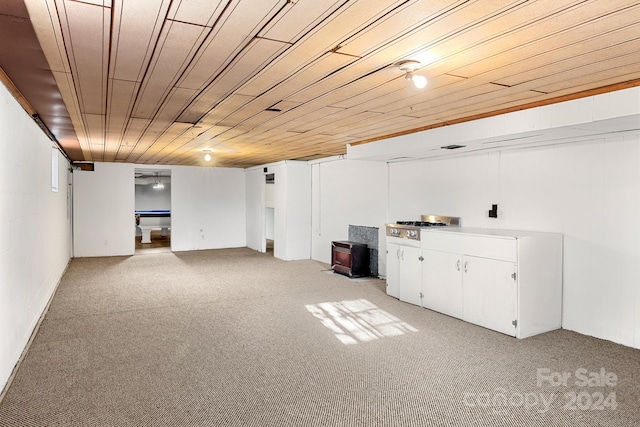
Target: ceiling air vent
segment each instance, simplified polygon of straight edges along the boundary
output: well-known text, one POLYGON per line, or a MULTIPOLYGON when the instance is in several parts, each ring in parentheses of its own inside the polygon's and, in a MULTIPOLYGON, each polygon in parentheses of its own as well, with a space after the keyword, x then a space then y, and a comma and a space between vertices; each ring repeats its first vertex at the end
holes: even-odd
POLYGON ((442 146, 441 149, 453 150, 456 149, 463 148, 466 146, 462 145, 453 144, 451 145, 442 146))

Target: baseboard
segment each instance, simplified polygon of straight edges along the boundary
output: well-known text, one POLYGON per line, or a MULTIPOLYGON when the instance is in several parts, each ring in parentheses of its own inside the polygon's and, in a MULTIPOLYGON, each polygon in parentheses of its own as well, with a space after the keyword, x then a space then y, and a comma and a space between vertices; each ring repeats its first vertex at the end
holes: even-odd
POLYGON ((26 344, 21 354, 13 368, 13 369, 0 393, 0 404, 3 401, 16 375, 18 370, 33 342, 46 315, 47 314, 53 299, 64 276, 71 262, 72 258, 69 259, 44 308, 36 323, 26 344))

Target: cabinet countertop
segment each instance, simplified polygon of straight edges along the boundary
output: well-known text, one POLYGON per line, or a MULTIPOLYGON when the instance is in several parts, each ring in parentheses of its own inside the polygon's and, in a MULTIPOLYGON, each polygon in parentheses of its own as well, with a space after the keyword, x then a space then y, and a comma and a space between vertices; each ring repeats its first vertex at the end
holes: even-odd
POLYGON ((451 227, 430 228, 421 230, 427 233, 450 233, 472 235, 493 237, 500 238, 518 238, 536 236, 540 236, 559 235, 560 233, 541 232, 520 230, 500 229, 485 228, 465 227, 461 227, 449 226, 451 227))

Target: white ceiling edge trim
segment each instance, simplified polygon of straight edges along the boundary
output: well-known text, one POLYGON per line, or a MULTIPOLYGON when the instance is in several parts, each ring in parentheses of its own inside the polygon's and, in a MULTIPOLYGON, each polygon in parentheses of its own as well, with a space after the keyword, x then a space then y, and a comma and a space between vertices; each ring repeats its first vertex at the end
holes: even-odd
MULTIPOLYGON (((530 137, 535 134, 542 144, 548 145, 550 140, 571 136, 579 138, 588 138, 593 135, 600 137, 610 134, 639 131, 640 125, 640 87, 626 89, 500 115, 414 133, 358 145, 347 145, 347 159, 352 160, 367 160, 390 161, 403 157, 407 159, 433 157, 433 150, 440 151, 440 147, 453 144, 467 146, 477 153, 480 146, 489 143, 530 137)), ((462 154, 451 149, 451 154, 462 154)))
MULTIPOLYGON (((167 165, 155 164, 157 165, 150 164, 146 164, 132 163, 136 169, 144 169, 145 171, 152 170, 169 170, 176 166, 177 165, 167 165)), ((99 162, 94 162, 97 163, 99 162)))
MULTIPOLYGON (((554 138, 549 136, 543 140, 532 142, 513 144, 505 144, 498 142, 497 145, 489 145, 485 146, 476 144, 471 144, 463 149, 450 151, 439 149, 432 149, 427 153, 423 152, 411 153, 408 156, 396 157, 389 159, 381 157, 377 158, 371 161, 385 162, 388 164, 413 161, 427 160, 432 161, 497 152, 502 151, 510 151, 540 149, 563 146, 570 144, 581 144, 606 141, 613 137, 623 138, 629 135, 640 135, 640 128, 632 131, 612 132, 605 134, 594 134, 575 136, 568 136, 561 138, 554 138)), ((640 116, 636 117, 640 120, 640 116)))
POLYGON ((306 165, 308 164, 308 161, 298 160, 284 160, 280 161, 271 163, 244 168, 245 171, 251 171, 253 170, 260 169, 285 165, 291 164, 306 165))
POLYGON ((338 154, 340 155, 336 155, 328 157, 310 160, 307 161, 308 164, 313 165, 317 164, 330 162, 343 160, 347 159, 345 154, 338 154))

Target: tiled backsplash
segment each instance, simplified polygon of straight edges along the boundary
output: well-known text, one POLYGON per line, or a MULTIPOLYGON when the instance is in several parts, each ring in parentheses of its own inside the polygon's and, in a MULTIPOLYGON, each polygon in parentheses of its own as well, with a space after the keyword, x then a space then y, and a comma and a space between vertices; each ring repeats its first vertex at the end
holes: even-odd
POLYGON ((348 234, 348 240, 350 241, 367 244, 369 248, 370 262, 370 275, 374 277, 378 277, 378 253, 379 241, 378 237, 379 229, 376 227, 349 225, 348 234))

